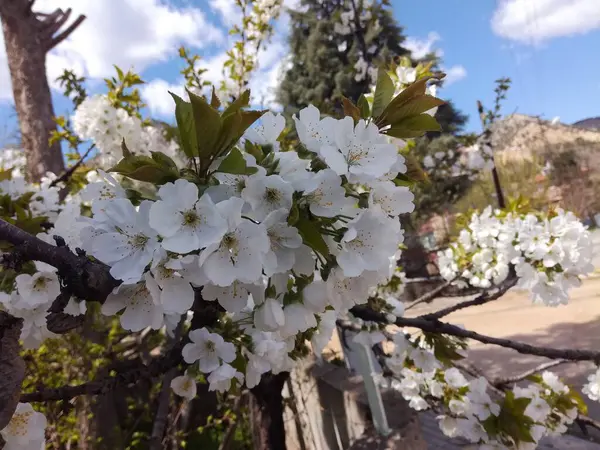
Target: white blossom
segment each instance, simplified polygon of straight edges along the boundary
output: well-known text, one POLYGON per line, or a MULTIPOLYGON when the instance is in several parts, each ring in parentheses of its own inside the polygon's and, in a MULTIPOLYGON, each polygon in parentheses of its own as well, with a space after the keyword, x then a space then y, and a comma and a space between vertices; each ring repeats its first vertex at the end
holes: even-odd
POLYGON ((238 198, 232 198, 222 202, 217 205, 219 213, 226 218, 227 226, 224 230, 224 235, 220 241, 207 247, 200 255, 199 263, 210 281, 214 284, 221 286, 228 286, 236 280, 248 283, 254 283, 260 278, 262 271, 262 264, 265 255, 270 248, 270 244, 267 232, 264 226, 242 218, 241 213, 244 201, 238 198))
POLYGON ((246 187, 241 191, 242 198, 250 204, 252 208, 252 216, 258 220, 262 220, 271 212, 282 209, 288 212, 292 205, 293 188, 291 184, 283 180, 280 176, 276 175, 264 176, 256 175, 251 177, 247 180, 246 187))
POLYGON ((142 202, 137 210, 128 199, 116 199, 106 203, 104 210, 105 223, 100 224, 101 228, 85 244, 85 248, 95 257, 111 266, 110 272, 113 277, 128 283, 135 283, 140 279, 145 268, 151 262, 154 252, 159 246, 158 237, 148 224, 150 209, 156 205, 149 201, 142 202))
POLYGON ((147 327, 158 329, 163 326, 163 320, 164 310, 160 298, 160 289, 157 283, 149 273, 144 274, 144 281, 133 284, 123 284, 117 287, 107 298, 102 306, 101 310, 104 315, 111 316, 124 309, 123 313, 120 317, 120 322, 123 328, 134 332, 139 331, 147 327))
POLYGON ((172 380, 170 386, 174 393, 179 396, 191 400, 196 397, 197 389, 196 380, 192 377, 185 374, 184 375, 176 377, 172 380))
POLYGON ((167 183, 159 189, 158 194, 161 199, 153 204, 150 210, 150 226, 156 230, 163 238, 162 247, 169 251, 180 253, 187 253, 191 251, 207 247, 221 240, 226 229, 226 222, 208 195, 204 195, 198 199, 198 189, 196 185, 180 178, 174 183, 167 183))
POLYGON ((254 313, 254 325, 258 330, 267 331, 276 331, 285 325, 285 317, 282 304, 277 299, 267 298, 254 313))
POLYGON ((190 365, 198 360, 199 369, 205 373, 209 373, 218 368, 222 360, 226 363, 231 363, 236 357, 235 347, 232 343, 224 341, 223 337, 216 333, 211 333, 205 328, 193 330, 188 334, 191 342, 185 345, 182 351, 183 358, 190 365))
POLYGON ((38 306, 46 304, 55 300, 60 293, 60 284, 57 276, 55 272, 47 272, 37 272, 33 275, 25 274, 20 274, 15 278, 17 290, 20 295, 20 301, 13 306, 22 309, 32 309, 38 306))
POLYGON ((45 439, 45 430, 47 421, 44 415, 34 410, 30 403, 19 403, 9 423, 4 429, 0 430, 0 434, 5 442, 4 450, 39 450, 44 447, 45 439))
POLYGON ((242 373, 239 372, 230 365, 228 364, 223 364, 211 372, 207 379, 209 383, 209 390, 212 391, 226 392, 230 389, 232 380, 235 379, 241 384, 244 378, 242 373))
POLYGON ((330 167, 339 175, 353 175, 363 179, 373 179, 383 176, 397 160, 397 150, 395 145, 388 143, 386 137, 380 134, 377 126, 373 123, 366 124, 365 120, 360 120, 355 126, 352 118, 346 117, 335 125, 335 146, 329 145, 322 147, 320 153, 330 167))
POLYGON ((266 112, 259 120, 258 124, 246 130, 244 137, 255 144, 262 145, 272 145, 274 151, 278 151, 280 145, 277 139, 283 131, 285 127, 285 118, 280 114, 274 114, 270 112, 266 112))

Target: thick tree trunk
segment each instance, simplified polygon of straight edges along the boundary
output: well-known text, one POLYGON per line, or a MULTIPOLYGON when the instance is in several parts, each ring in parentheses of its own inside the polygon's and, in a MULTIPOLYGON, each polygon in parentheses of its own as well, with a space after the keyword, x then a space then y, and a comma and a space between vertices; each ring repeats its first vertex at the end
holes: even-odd
POLYGON ((277 375, 267 374, 263 376, 259 385, 251 390, 251 418, 252 424, 253 446, 254 450, 285 450, 286 446, 285 431, 283 417, 283 413, 284 409, 282 392, 285 381, 289 378, 289 373, 285 372, 277 375))
MULTIPOLYGON (((56 129, 51 95, 46 73, 45 61, 49 43, 40 31, 40 22, 32 12, 14 7, 16 11, 0 11, 9 68, 10 69, 15 105, 19 120, 23 147, 27 160, 27 175, 31 181, 38 181, 48 171, 60 174, 65 168, 59 143, 49 144, 50 132, 56 129)), ((16 0, 1 0, 14 3, 20 3, 16 0)), ((3 5, 7 9, 12 5, 3 5)))

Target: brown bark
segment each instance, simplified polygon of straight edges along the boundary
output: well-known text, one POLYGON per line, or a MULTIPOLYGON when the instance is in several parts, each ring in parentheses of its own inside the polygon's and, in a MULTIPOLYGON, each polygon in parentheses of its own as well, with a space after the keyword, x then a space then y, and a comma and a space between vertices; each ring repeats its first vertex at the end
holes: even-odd
POLYGON ((19 353, 20 351, 19 338, 21 331, 23 321, 14 317, 3 311, 0 311, 0 429, 5 428, 10 421, 18 404, 21 388, 25 373, 25 364, 19 353))
POLYGON ((285 431, 283 417, 283 401, 282 390, 285 382, 289 376, 288 371, 277 375, 267 374, 262 377, 261 381, 256 387, 251 390, 251 418, 252 424, 253 446, 254 450, 286 450, 285 431))
POLYGON ((34 13, 31 9, 34 2, 30 0, 1 0, 0 5, 0 19, 2 24, 16 110, 18 115, 21 133, 22 144, 27 160, 27 176, 32 181, 38 181, 48 170, 58 175, 64 171, 64 163, 60 144, 56 142, 50 146, 49 139, 52 131, 56 129, 52 99, 46 72, 46 53, 70 34, 83 21, 84 15, 78 18, 60 34, 53 36, 67 21, 71 12, 58 9, 52 13, 43 15, 34 13))

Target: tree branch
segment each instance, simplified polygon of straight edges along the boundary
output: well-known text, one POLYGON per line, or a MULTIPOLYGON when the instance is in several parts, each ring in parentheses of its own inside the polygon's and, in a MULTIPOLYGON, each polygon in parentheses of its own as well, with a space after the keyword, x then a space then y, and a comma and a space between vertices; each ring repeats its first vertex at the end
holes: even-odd
POLYGON ((408 310, 422 303, 431 301, 436 297, 447 287, 455 280, 450 280, 437 287, 431 291, 428 292, 423 295, 406 306, 404 310, 408 310))
POLYGON ((168 418, 171 393, 171 388, 170 386, 171 382, 175 377, 177 373, 177 368, 172 368, 164 375, 158 402, 158 406, 155 418, 154 420, 152 432, 149 444, 149 450, 161 450, 163 438, 168 418))
POLYGON ((93 261, 84 256, 79 256, 71 252, 67 246, 54 246, 45 242, 13 225, 0 219, 0 241, 5 241, 14 245, 13 253, 3 258, 5 263, 10 258, 44 262, 58 269, 58 273, 65 283, 70 289, 73 295, 81 299, 103 303, 107 297, 120 282, 116 280, 110 275, 108 266, 97 261, 93 261))
MULTIPOLYGON (((446 334, 452 336, 475 340, 486 344, 490 344, 512 349, 520 353, 533 355, 555 359, 563 359, 571 361, 600 361, 600 352, 580 349, 560 349, 544 347, 540 347, 508 339, 491 337, 434 319, 432 320, 424 318, 407 318, 401 317, 396 320, 395 325, 399 327, 411 327, 420 329, 426 332, 446 334)), ((356 306, 349 311, 354 315, 364 320, 384 323, 388 323, 385 314, 373 310, 364 306, 356 306)))
POLYGON ((41 22, 42 26, 42 31, 45 35, 45 39, 51 39, 54 34, 67 22, 73 10, 70 8, 63 12, 59 7, 58 9, 48 16, 41 22))
POLYGON ((51 50, 65 39, 80 26, 82 22, 86 19, 86 16, 80 15, 75 21, 62 32, 51 39, 46 47, 46 52, 51 50))
POLYGON ((53 181, 48 187, 53 187, 58 185, 59 183, 68 181, 73 174, 81 165, 90 153, 95 147, 95 144, 92 144, 84 154, 73 166, 68 169, 60 176, 53 181))
POLYGON ((511 288, 517 283, 517 278, 515 277, 507 280, 499 286, 497 291, 490 295, 490 291, 486 291, 474 299, 456 304, 433 313, 427 314, 419 317, 428 320, 436 320, 446 316, 456 311, 473 306, 479 306, 498 299, 501 297, 511 288))
POLYGON ((112 376, 103 376, 86 383, 73 386, 65 386, 60 388, 48 389, 43 389, 37 392, 21 395, 20 402, 37 402, 60 401, 67 401, 82 395, 99 395, 104 394, 112 390, 119 385, 126 386, 135 384, 145 379, 152 379, 166 372, 181 363, 183 360, 181 353, 184 345, 184 341, 180 342, 165 355, 154 360, 149 365, 142 368, 137 367, 112 376))
POLYGON ((490 385, 491 384, 499 388, 503 388, 510 384, 516 383, 525 379, 530 376, 556 366, 568 363, 572 363, 573 361, 562 359, 558 359, 556 360, 547 362, 539 365, 529 370, 525 371, 520 374, 513 376, 495 379, 490 381, 490 385))

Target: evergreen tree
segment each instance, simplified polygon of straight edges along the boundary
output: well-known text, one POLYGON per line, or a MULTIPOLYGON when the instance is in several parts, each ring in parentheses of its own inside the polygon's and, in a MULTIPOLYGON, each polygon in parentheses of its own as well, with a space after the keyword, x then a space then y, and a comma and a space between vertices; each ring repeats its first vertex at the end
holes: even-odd
MULTIPOLYGON (((361 94, 368 93, 376 77, 377 68, 405 56, 410 56, 410 52, 402 46, 404 39, 403 30, 394 17, 387 1, 374 1, 370 3, 363 0, 301 0, 300 7, 291 11, 290 54, 290 67, 286 72, 277 92, 277 101, 285 106, 284 114, 290 116, 311 103, 327 114, 341 113, 341 99, 343 95, 356 102, 361 94)), ((456 133, 460 131, 466 120, 465 116, 456 111, 452 104, 448 103, 439 108, 436 118, 445 132, 456 133)), ((434 68, 439 65, 439 59, 433 54, 423 59, 434 63, 434 68)))
POLYGON ((285 113, 291 114, 311 103, 325 113, 333 113, 338 111, 342 95, 356 101, 360 95, 369 91, 371 82, 372 69, 389 61, 395 57, 408 55, 409 51, 401 46, 404 39, 401 28, 395 21, 389 8, 382 3, 374 2, 368 6, 361 0, 301 0, 301 7, 291 13, 290 57, 291 68, 287 71, 278 91, 278 101, 286 107, 285 113))

